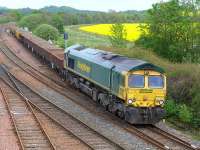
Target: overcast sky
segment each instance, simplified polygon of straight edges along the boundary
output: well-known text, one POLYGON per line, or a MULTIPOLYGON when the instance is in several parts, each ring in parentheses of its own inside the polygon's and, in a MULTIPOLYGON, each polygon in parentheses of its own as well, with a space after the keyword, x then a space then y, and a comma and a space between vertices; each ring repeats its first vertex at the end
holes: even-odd
POLYGON ((2 6, 10 8, 23 8, 28 7, 37 9, 46 6, 54 5, 59 6, 68 6, 73 7, 79 9, 85 10, 89 10, 108 11, 109 9, 118 10, 116 11, 123 10, 144 10, 150 8, 153 3, 159 2, 162 0, 0 0, 0 6, 2 6))

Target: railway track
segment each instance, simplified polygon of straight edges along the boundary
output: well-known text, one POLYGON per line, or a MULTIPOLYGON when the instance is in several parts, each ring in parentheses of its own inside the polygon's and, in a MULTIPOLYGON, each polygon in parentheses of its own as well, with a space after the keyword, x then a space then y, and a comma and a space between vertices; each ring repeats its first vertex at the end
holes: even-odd
POLYGON ((50 87, 59 93, 60 93, 68 98, 69 98, 75 102, 77 102, 78 105, 80 105, 80 103, 78 103, 75 97, 77 97, 74 95, 82 96, 84 95, 79 93, 81 92, 78 92, 69 87, 62 83, 55 80, 51 77, 43 73, 39 70, 28 64, 18 57, 12 52, 7 48, 3 46, 0 43, 0 49, 10 61, 23 70, 34 78, 41 82, 50 87), (75 92, 76 92, 75 95, 71 94, 75 92))
MULTIPOLYGON (((67 85, 61 80, 57 80, 56 81, 57 77, 50 75, 48 75, 44 72, 43 72, 35 67, 31 65, 30 65, 23 60, 21 59, 13 52, 6 46, 4 44, 0 43, 0 50, 15 64, 21 68, 25 71, 32 74, 38 78, 40 78, 42 82, 43 80, 48 81, 44 78, 48 78, 49 81, 48 82, 50 81, 56 83, 56 85, 58 85, 62 87, 64 87, 67 85)), ((47 66, 42 66, 44 65, 38 67, 41 68, 45 68, 45 71, 47 66)))
MULTIPOLYGON (((142 129, 126 124, 122 126, 125 128, 124 129, 135 135, 136 135, 149 143, 150 143, 161 149, 175 149, 180 148, 181 150, 184 149, 199 149, 194 146, 180 139, 175 136, 168 133, 160 129, 153 130, 156 128, 155 127, 151 130, 147 131, 149 129, 142 129), (161 138, 162 140, 158 139, 161 138), (160 133, 157 132, 159 131, 160 133)), ((63 89, 67 88, 62 85, 59 85, 52 80, 50 79, 52 82, 47 82, 46 79, 42 81, 44 83, 55 90, 69 98, 78 104, 82 106, 70 93, 70 91, 73 91, 69 89, 68 93, 67 91, 63 89)), ((118 121, 116 123, 118 124, 120 122, 123 124, 125 123, 118 118, 113 119, 118 121)), ((32 72, 32 75, 35 74, 34 77, 40 80, 34 72, 32 72)), ((46 76, 44 76, 48 78, 50 77, 46 76)), ((86 105, 85 107, 87 107, 86 105)), ((95 113, 97 113, 96 111, 95 113)), ((91 111, 91 108, 90 109, 91 111)))
POLYGON ((174 136, 174 135, 167 132, 163 130, 156 126, 153 125, 148 127, 147 126, 148 130, 153 131, 153 132, 163 136, 164 137, 165 137, 171 140, 172 141, 174 141, 178 143, 184 147, 188 149, 194 149, 192 150, 198 149, 200 149, 196 147, 196 146, 189 143, 176 136, 174 136))
POLYGON ((16 125, 13 119, 13 113, 12 115, 11 111, 3 97, 1 90, 0 91, 0 122, 3 123, 1 122, 5 123, 0 125, 0 135, 1 139, 0 141, 1 149, 8 149, 17 150, 22 149, 22 144, 19 137, 17 130, 16 125))
POLYGON ((178 137, 163 130, 153 125, 149 125, 144 127, 129 126, 129 125, 124 128, 134 134, 138 135, 140 137, 144 140, 149 142, 150 143, 154 145, 160 149, 165 150, 200 150, 199 148, 194 145, 190 144, 190 143, 185 141, 178 137))
MULTIPOLYGON (((32 107, 35 113, 35 114, 40 121, 41 124, 45 129, 53 144, 55 148, 55 149, 64 150, 68 149, 73 150, 87 150, 92 149, 89 147, 78 139, 78 138, 75 137, 62 126, 57 122, 53 120, 36 107, 30 102, 29 103, 32 107)), ((6 81, 10 86, 14 86, 12 88, 17 88, 15 84, 11 79, 10 81, 10 77, 4 73, 5 74, 1 74, 0 81, 2 77, 4 81, 6 81)), ((29 94, 30 94, 31 98, 36 98, 30 93, 26 93, 29 94)), ((4 71, 3 70, 2 71, 0 67, 0 72, 4 71)), ((25 99, 27 99, 26 96, 25 99)), ((15 149, 13 148, 12 148, 13 150, 15 149)), ((16 90, 18 89, 14 89, 16 90)), ((21 147, 20 149, 22 149, 21 147)))
POLYGON ((68 150, 66 149, 75 150, 90 150, 91 148, 89 147, 78 139, 79 138, 74 137, 74 135, 69 132, 58 123, 53 120, 45 114, 38 109, 33 105, 32 105, 38 117, 41 121, 41 124, 46 127, 46 129, 49 135, 52 140, 52 143, 55 145, 56 149, 61 150, 68 150))
MULTIPOLYGON (((83 123, 76 119, 59 108, 52 103, 35 93, 30 89, 26 86, 12 77, 10 75, 10 78, 12 82, 21 94, 22 93, 24 94, 23 95, 32 106, 43 114, 44 114, 56 122, 59 126, 63 128, 72 135, 78 139, 80 144, 82 143, 81 149, 92 149, 122 149, 119 144, 114 143, 105 137, 104 137, 97 132, 93 130, 83 123)), ((76 143, 77 145, 77 140, 76 143)), ((68 143, 71 144, 73 143, 68 143)))
MULTIPOLYGON (((41 72, 37 72, 36 69, 33 68, 21 60, 15 55, 7 48, 3 47, 0 44, 0 48, 1 50, 4 54, 9 60, 12 63, 8 65, 9 66, 8 68, 12 68, 11 66, 15 65, 33 77, 37 80, 50 87, 56 91, 60 93, 61 93, 61 90, 65 88, 58 85, 58 84, 54 82, 50 79, 48 77, 48 79, 43 77, 40 73, 41 72)), ((63 91, 62 90, 62 94, 69 98, 70 98, 67 94, 72 92, 70 92, 68 91, 66 95, 65 91, 67 90, 63 91)), ((118 146, 114 146, 119 148, 116 149, 121 149, 121 146, 115 143, 110 145, 116 145, 118 146)), ((105 137, 104 138, 101 134, 101 137, 105 139, 107 139, 107 141, 110 141, 109 143, 111 143, 111 141, 108 139, 105 137)), ((89 137, 85 137, 86 140, 89 137)), ((90 139, 94 141, 94 137, 93 139, 90 139)), ((99 136, 100 136, 100 135, 98 132, 99 136)), ((7 64, 6 66, 7 68, 7 64)), ((96 132, 95 130, 94 132, 96 132)), ((100 139, 99 141, 101 141, 100 139)), ((5 70, 5 67, 4 68, 5 70)))
POLYGON ((6 103, 13 122, 17 133, 20 144, 23 150, 28 149, 55 149, 50 140, 43 127, 42 127, 40 122, 36 116, 34 111, 28 102, 21 97, 16 91, 9 87, 6 83, 1 80, 1 87, 0 89, 4 99, 6 103))

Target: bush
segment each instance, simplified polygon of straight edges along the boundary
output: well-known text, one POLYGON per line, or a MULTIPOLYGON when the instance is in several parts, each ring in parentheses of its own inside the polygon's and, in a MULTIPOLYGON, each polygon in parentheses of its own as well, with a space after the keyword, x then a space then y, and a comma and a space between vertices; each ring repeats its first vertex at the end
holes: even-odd
POLYGON ((185 123, 191 123, 193 118, 193 116, 191 110, 184 104, 179 106, 179 111, 178 116, 180 120, 181 121, 185 123))
POLYGON ((178 71, 176 71, 175 74, 172 75, 175 77, 169 76, 168 77, 168 95, 173 99, 177 101, 175 102, 182 103, 191 104, 193 98, 195 94, 196 93, 192 92, 193 87, 196 81, 194 80, 192 76, 187 74, 188 73, 183 73, 183 71, 180 72, 180 75, 178 71))
POLYGON ((35 29, 34 34, 46 40, 57 40, 59 36, 59 34, 58 30, 54 27, 50 25, 47 24, 43 24, 39 26, 35 29))
POLYGON ((191 107, 192 105, 194 115, 193 124, 195 127, 200 127, 200 93, 198 92, 196 92, 200 90, 196 90, 195 94, 196 93, 197 93, 192 100, 192 102, 191 107))
MULTIPOLYGON (((196 96, 195 94, 194 97, 192 100, 192 106, 195 111, 196 109, 196 112, 200 114, 200 93, 198 93, 198 89, 197 91, 194 91, 194 95, 196 92, 196 96)), ((200 117, 200 116, 199 115, 199 117, 200 117)))
POLYGON ((199 115, 194 117, 193 120, 193 125, 194 127, 199 129, 200 127, 200 116, 199 118, 200 113, 199 115))
MULTIPOLYGON (((56 40, 55 44, 58 45, 59 47, 61 47, 61 48, 65 48, 65 41, 64 41, 63 37, 60 37, 56 40)), ((67 43, 68 44, 68 43, 67 43)), ((68 46, 68 45, 67 45, 68 46)))
POLYGON ((15 22, 19 19, 20 15, 19 17, 17 13, 16 14, 13 12, 11 12, 5 15, 6 16, 1 16, 0 19, 0 24, 11 22, 15 22))
POLYGON ((177 108, 176 104, 174 100, 167 100, 164 106, 165 109, 167 114, 167 117, 173 117, 177 116, 178 109, 177 108))

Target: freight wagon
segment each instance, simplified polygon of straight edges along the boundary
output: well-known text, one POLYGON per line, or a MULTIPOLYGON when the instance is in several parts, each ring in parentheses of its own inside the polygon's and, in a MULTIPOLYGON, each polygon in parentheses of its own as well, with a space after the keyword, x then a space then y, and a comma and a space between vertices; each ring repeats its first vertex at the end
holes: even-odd
POLYGON ((62 75, 64 68, 63 64, 64 56, 64 50, 61 48, 59 48, 51 44, 47 41, 45 41, 45 40, 33 35, 29 32, 17 28, 14 33, 17 39, 20 41, 28 48, 34 53, 49 64, 51 68, 53 68, 60 72, 62 75))

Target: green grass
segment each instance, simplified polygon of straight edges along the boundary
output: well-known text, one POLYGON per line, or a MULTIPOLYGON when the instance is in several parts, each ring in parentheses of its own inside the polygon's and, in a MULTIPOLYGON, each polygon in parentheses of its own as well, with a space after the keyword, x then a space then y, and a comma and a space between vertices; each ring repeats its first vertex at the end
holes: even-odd
POLYGON ((78 28, 81 26, 77 25, 75 26, 67 26, 66 25, 65 30, 69 35, 68 45, 78 44, 76 43, 80 44, 90 47, 104 46, 108 47, 111 46, 107 37, 103 36, 99 36, 94 34, 87 33, 79 30, 78 28))

